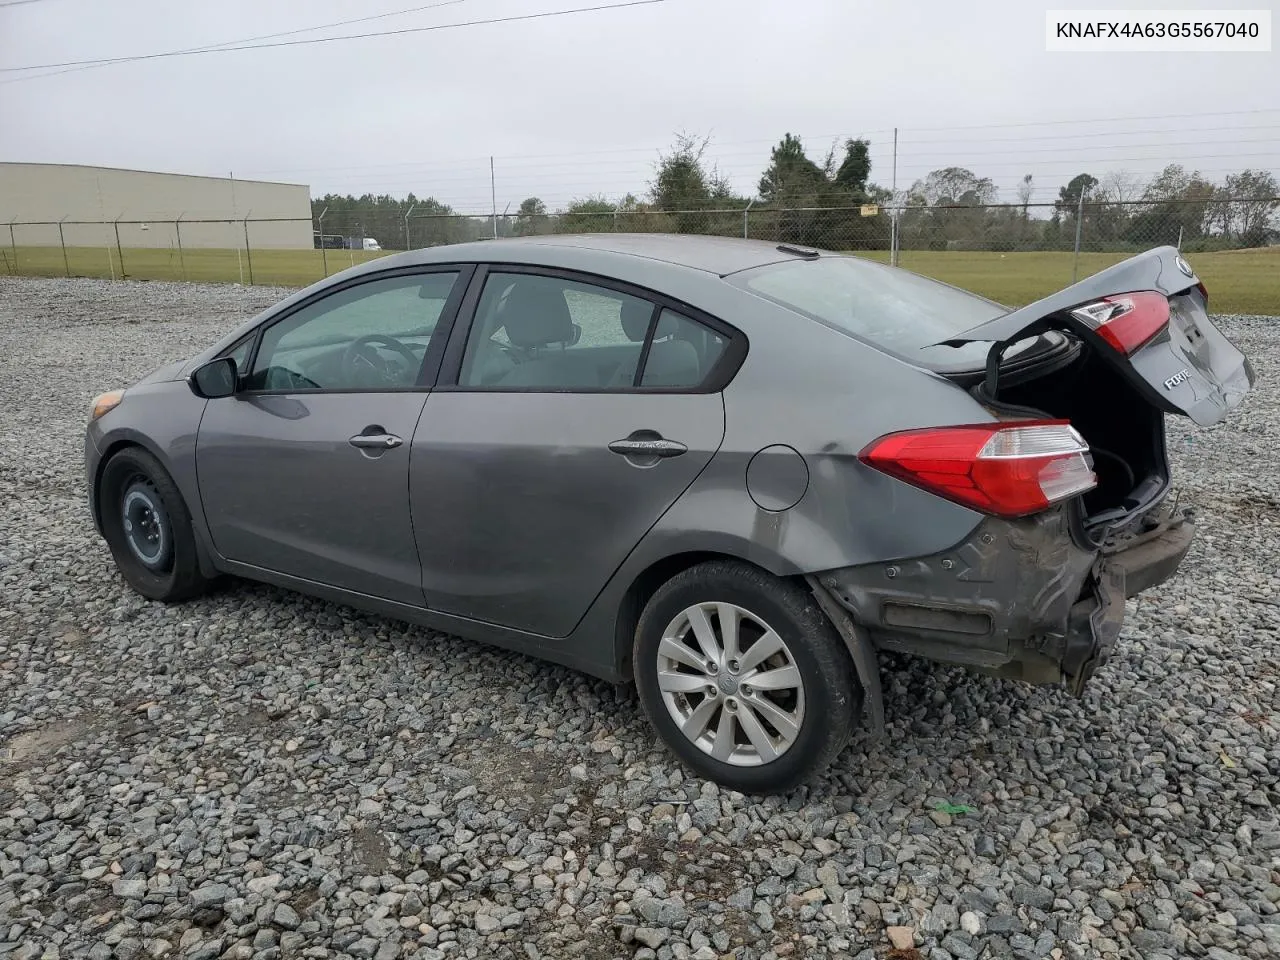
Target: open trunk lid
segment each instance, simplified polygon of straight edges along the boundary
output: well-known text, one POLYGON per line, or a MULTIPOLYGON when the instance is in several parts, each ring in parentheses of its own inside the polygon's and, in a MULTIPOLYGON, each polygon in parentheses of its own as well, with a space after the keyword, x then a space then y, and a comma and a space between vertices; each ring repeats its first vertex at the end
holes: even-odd
POLYGON ((1002 355, 1010 345, 1051 329, 1070 331, 1095 348, 1156 407, 1171 413, 1185 415, 1201 426, 1212 426, 1238 405, 1255 383, 1254 369, 1239 349, 1209 320, 1206 291, 1190 266, 1172 246, 1161 246, 1128 259, 1038 301, 995 318, 940 342, 954 347, 973 342, 992 342, 987 359, 987 395, 996 397, 1002 355))

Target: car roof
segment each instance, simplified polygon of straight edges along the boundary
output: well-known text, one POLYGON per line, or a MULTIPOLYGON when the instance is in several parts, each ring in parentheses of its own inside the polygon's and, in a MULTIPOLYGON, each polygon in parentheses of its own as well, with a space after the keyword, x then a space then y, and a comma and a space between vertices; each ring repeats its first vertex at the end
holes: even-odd
POLYGON ((723 276, 747 269, 781 261, 811 258, 820 252, 800 248, 781 246, 774 242, 699 235, 634 233, 596 233, 555 235, 484 240, 425 248, 406 252, 395 257, 398 264, 425 263, 463 260, 543 263, 549 248, 560 248, 567 254, 576 250, 659 261, 723 276))

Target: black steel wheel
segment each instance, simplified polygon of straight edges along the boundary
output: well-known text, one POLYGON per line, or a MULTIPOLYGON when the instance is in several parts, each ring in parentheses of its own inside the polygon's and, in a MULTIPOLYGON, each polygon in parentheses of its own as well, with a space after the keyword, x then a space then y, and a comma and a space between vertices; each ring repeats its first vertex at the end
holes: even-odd
POLYGON ((105 538, 118 569, 133 589, 149 599, 171 602, 187 599, 204 591, 211 582, 201 572, 190 514, 179 490, 157 459, 141 448, 129 447, 114 454, 103 468, 99 479, 98 504, 105 538))

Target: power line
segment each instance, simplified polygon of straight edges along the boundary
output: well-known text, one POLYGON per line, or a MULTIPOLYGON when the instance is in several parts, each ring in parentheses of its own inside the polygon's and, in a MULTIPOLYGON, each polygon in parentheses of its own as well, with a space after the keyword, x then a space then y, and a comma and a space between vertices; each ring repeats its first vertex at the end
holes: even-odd
POLYGON ((43 2, 43 0, 6 0, 6 2, 0 2, 0 8, 10 7, 43 2))
POLYGON ((1280 123, 1274 122, 1244 126, 1236 125, 1220 127, 1198 127, 1191 129, 1185 127, 1150 129, 1112 130, 1089 133, 1041 134, 1027 134, 1010 137, 992 137, 982 136, 951 138, 910 139, 899 139, 899 146, 917 144, 956 144, 968 142, 980 143, 1046 141, 1143 136, 1176 133, 1182 134, 1195 133, 1233 132, 1280 129, 1280 123))
MULTIPOLYGON (((619 154, 657 154, 662 147, 646 147, 591 151, 572 151, 556 154, 494 155, 504 171, 522 174, 538 170, 561 170, 571 167, 618 167, 645 168, 652 160, 642 156, 615 156, 619 154)), ((374 177, 384 179, 390 176, 434 175, 431 171, 453 172, 472 169, 488 178, 489 155, 473 157, 377 164, 341 165, 318 167, 254 169, 247 172, 255 176, 280 175, 365 173, 376 170, 374 177)), ((1140 143, 1063 145, 1056 147, 1034 147, 1024 150, 977 151, 966 148, 899 151, 899 162, 919 161, 931 157, 962 157, 995 156, 1017 158, 1023 154, 1049 153, 1074 156, 1081 153, 1114 150, 1163 150, 1175 147, 1220 147, 1220 140, 1205 140, 1140 143)), ((705 158, 722 172, 732 172, 745 166, 734 161, 743 158, 768 158, 762 151, 713 152, 705 158)), ((1280 125, 1221 129, 1265 132, 1276 131, 1274 136, 1234 139, 1232 143, 1280 143, 1280 125)), ((888 145, 871 145, 869 155, 878 162, 887 164, 890 154, 888 145)), ((723 145, 777 143, 776 138, 727 142, 723 145)), ((1110 157, 1080 158, 1077 162, 1108 162, 1110 157)), ((1197 155, 1179 154, 1183 159, 1195 159, 1197 155)), ((1043 161, 1036 157, 1026 162, 1039 163, 1043 161)), ((911 142, 947 143, 940 140, 911 142)))
MULTIPOLYGON (((584 185, 646 176, 652 171, 633 161, 568 162, 561 164, 499 167, 498 178, 504 181, 532 182, 554 180, 584 185), (569 168, 591 167, 585 178, 569 168)), ((1280 164, 1280 150, 1256 153, 1206 154, 1181 153, 1166 155, 1117 157, 1113 156, 1015 159, 971 164, 980 170, 996 168, 1033 172, 1047 166, 1100 167, 1122 162, 1175 162, 1185 165, 1206 159, 1276 157, 1280 164)), ((356 178, 366 184, 420 182, 452 183, 488 180, 489 173, 486 158, 483 165, 411 169, 367 174, 361 167, 339 168, 328 172, 321 180, 349 180, 356 178)), ((955 154, 936 161, 920 156, 900 158, 899 172, 930 172, 946 160, 956 160, 951 166, 967 164, 969 155, 955 154)), ((720 174, 737 178, 759 176, 766 164, 762 157, 761 162, 745 161, 719 165, 720 174)), ((1161 150, 1161 145, 1153 145, 1148 149, 1161 150)), ((1005 173, 1004 177, 1011 178, 1017 175, 1005 173)))
MULTIPOLYGON (((381 169, 396 167, 431 167, 456 165, 473 162, 487 164, 490 158, 489 154, 475 157, 456 158, 434 161, 409 161, 387 164, 362 165, 358 167, 323 167, 255 169, 249 172, 259 175, 284 173, 289 174, 343 170, 358 170, 381 169)), ((635 153, 654 153, 665 148, 658 146, 614 148, 600 150, 576 150, 566 153, 494 155, 495 159, 507 162, 535 159, 558 160, 565 157, 585 157, 635 153)), ((781 137, 769 137, 734 141, 722 141, 719 146, 733 146, 749 144, 777 144, 781 137)), ((823 134, 819 135, 804 135, 802 139, 812 141, 845 139, 846 134, 823 134)), ((864 138, 893 132, 888 129, 865 132, 859 135, 864 138)), ((639 159, 632 161, 607 161, 612 162, 645 162, 639 159)))
POLYGON ((317 44, 342 41, 422 33, 467 27, 533 20, 663 3, 668 0, 626 0, 616 3, 445 24, 315 38, 188 49, 183 51, 171 51, 147 54, 0 68, 0 72, 18 72, 134 62, 221 52, 231 52, 317 44))
MULTIPOLYGON (((588 189, 585 184, 579 184, 577 189, 566 189, 568 185, 548 190, 539 188, 537 185, 517 181, 507 184, 499 184, 499 194, 516 200, 535 195, 548 204, 562 204, 598 195, 617 198, 629 193, 638 197, 646 195, 648 191, 630 184, 616 182, 594 185, 594 189, 588 189)), ((412 191, 421 198, 427 196, 459 206, 474 205, 477 209, 486 208, 490 201, 486 185, 476 181, 470 188, 450 189, 433 182, 378 185, 377 190, 371 190, 362 182, 357 192, 396 194, 412 191)), ((1044 202, 1052 202, 1059 194, 1058 186, 1035 188, 1033 198, 1044 198, 1044 202)), ((992 184, 1005 196, 1015 193, 1019 182, 996 181, 992 184)), ((314 194, 316 200, 327 194, 345 195, 352 191, 329 187, 314 194)), ((1238 168, 1200 170, 1202 176, 1238 172, 1238 168)), ((1144 187, 1151 177, 1144 177, 1138 188, 1144 187)))
POLYGON ((1217 117, 1260 114, 1265 113, 1280 113, 1280 107, 1232 111, 1211 111, 1199 113, 1187 113, 1156 115, 1043 121, 1028 121, 960 126, 928 127, 905 125, 900 129, 927 132, 939 132, 951 130, 977 130, 1037 126, 1139 121, 1146 120, 1181 120, 1189 118, 1210 116, 1217 117))
MULTIPOLYGON (((527 173, 522 171, 499 172, 498 181, 501 187, 517 184, 533 187, 539 184, 589 193, 630 183, 631 192, 643 191, 648 184, 626 171, 602 172, 596 176, 580 177, 552 172, 527 173)), ((320 183, 355 182, 369 188, 402 185, 428 186, 436 189, 488 183, 488 172, 478 169, 472 174, 443 175, 410 173, 378 176, 342 175, 323 178, 320 183)), ((736 181, 757 180, 761 172, 758 167, 729 170, 726 174, 736 181)), ((1065 176, 1068 171, 1079 172, 1079 166, 1096 166, 1092 164, 1082 163, 1064 169, 1038 170, 1042 176, 1056 179, 1065 176)), ((1021 182, 1020 175, 998 172, 993 176, 984 178, 1010 185, 1021 182)), ((935 168, 927 165, 899 169, 913 176, 924 177, 935 168)), ((1194 170, 1203 175, 1213 172, 1236 172, 1239 168, 1215 168, 1194 170)))
MULTIPOLYGON (((215 51, 219 48, 233 45, 254 43, 284 37, 406 15, 468 2, 472 0, 443 0, 416 7, 278 32, 201 45, 170 52, 175 55, 215 51)), ((42 76, 55 76, 108 66, 113 60, 72 66, 34 77, 25 77, 20 79, 37 79, 42 76)), ((14 68, 3 68, 3 72, 38 68, 14 68)), ((20 0, 20 2, 38 2, 38 0, 20 0)))

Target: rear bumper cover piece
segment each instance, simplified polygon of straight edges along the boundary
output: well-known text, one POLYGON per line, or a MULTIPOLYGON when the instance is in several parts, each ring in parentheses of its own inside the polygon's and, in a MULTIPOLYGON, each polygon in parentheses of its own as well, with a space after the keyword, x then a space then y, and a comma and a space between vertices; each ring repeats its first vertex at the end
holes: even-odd
POLYGON ((825 571, 815 578, 869 635, 877 648, 909 653, 1031 683, 1063 683, 1077 696, 1115 648, 1123 620, 1125 599, 1166 580, 1179 568, 1195 534, 1190 512, 1162 505, 1131 521, 1126 533, 1115 535, 1100 548, 1091 545, 1067 506, 1022 520, 984 519, 964 541, 941 553, 925 557, 825 571))

